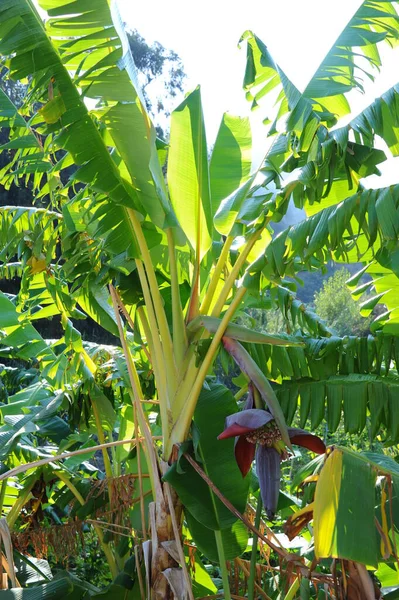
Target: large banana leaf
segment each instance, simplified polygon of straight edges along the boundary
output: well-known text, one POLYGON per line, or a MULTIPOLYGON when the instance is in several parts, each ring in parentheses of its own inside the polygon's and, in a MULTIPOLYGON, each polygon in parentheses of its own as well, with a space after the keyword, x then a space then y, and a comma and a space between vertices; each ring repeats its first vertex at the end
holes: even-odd
MULTIPOLYGON (((194 416, 195 430, 195 451, 205 472, 228 500, 242 513, 245 509, 249 483, 249 477, 242 478, 237 465, 234 454, 234 444, 233 440, 223 443, 217 440, 217 436, 223 430, 226 417, 237 411, 237 405, 230 391, 220 384, 214 384, 207 390, 202 391, 194 416)), ((209 530, 211 536, 211 530, 222 530, 230 527, 237 521, 237 517, 219 500, 208 485, 193 468, 183 456, 178 463, 174 463, 165 476, 166 480, 177 490, 184 506, 188 509, 192 517, 209 530)))
MULTIPOLYGON (((26 111, 33 100, 44 104, 31 121, 39 133, 47 135, 46 150, 63 149, 68 155, 55 164, 52 170, 55 174, 72 163, 79 167, 71 180, 89 184, 92 191, 103 193, 103 214, 107 213, 107 220, 102 223, 102 236, 112 238, 116 227, 128 250, 134 239, 130 220, 124 207, 135 208, 145 215, 149 210, 154 221, 163 227, 170 207, 167 200, 160 166, 156 159, 155 138, 153 128, 134 84, 133 65, 125 37, 121 42, 115 31, 108 4, 105 0, 96 6, 95 17, 89 4, 82 0, 75 3, 43 1, 42 6, 52 16, 45 28, 29 0, 19 0, 18 4, 2 3, 1 9, 0 52, 9 58, 7 65, 12 78, 33 77, 26 103, 26 111), (125 121, 141 126, 143 135, 139 136, 140 148, 137 152, 126 152, 131 141, 130 132, 120 120, 122 111, 125 121), (89 113, 84 101, 85 96, 102 97, 108 108, 96 116, 89 113), (98 127, 98 115, 104 123, 98 127), (121 70, 117 64, 118 60, 125 68, 121 70)), ((21 137, 16 130, 11 139, 15 145, 21 137)), ((114 17, 119 32, 120 19, 115 8, 114 17)))
POLYGON ((170 138, 170 148, 168 158, 168 183, 172 204, 178 219, 198 259, 200 261, 210 247, 212 236, 212 222, 213 214, 210 191, 207 148, 204 121, 202 109, 200 88, 198 87, 172 112, 170 138))
POLYGON ((32 177, 34 188, 39 188, 42 180, 43 175, 51 170, 51 162, 46 156, 39 138, 31 127, 26 123, 24 118, 19 114, 17 109, 1 88, 0 91, 0 128, 7 128, 9 131, 9 141, 0 147, 1 151, 11 150, 13 155, 9 162, 0 170, 0 180, 5 189, 9 189, 13 181, 17 181, 22 175, 26 179, 32 177))
POLYGON ((372 71, 380 66, 379 44, 384 41, 394 46, 399 38, 399 24, 394 2, 385 1, 377 2, 365 1, 345 28, 323 61, 302 94, 275 63, 263 42, 249 31, 241 38, 247 42, 247 65, 244 84, 248 96, 256 106, 264 96, 279 91, 277 115, 269 133, 273 135, 279 122, 282 134, 269 152, 262 170, 266 176, 266 184, 273 179, 281 189, 282 200, 279 211, 284 213, 288 205, 288 200, 292 197, 298 207, 305 207, 309 215, 327 206, 339 203, 356 190, 360 178, 379 173, 377 166, 385 159, 385 153, 372 148, 376 134, 383 138, 394 155, 398 153, 396 93, 395 86, 389 90, 348 124, 335 130, 327 130, 351 110, 345 95, 354 88, 363 89, 362 76, 373 78, 372 71), (356 143, 349 136, 352 129, 356 143), (289 175, 293 170, 297 174, 295 178, 289 175), (288 176, 289 184, 283 185, 288 176), (281 117, 287 114, 283 123, 281 117), (309 210, 307 203, 312 205, 309 210))
POLYGON ((272 282, 276 283, 287 277, 295 277, 300 270, 319 268, 331 258, 337 262, 370 262, 375 258, 381 266, 374 267, 377 274, 380 269, 384 275, 389 271, 393 274, 389 280, 376 277, 376 283, 379 293, 369 304, 370 309, 387 295, 392 313, 392 323, 388 320, 381 326, 390 328, 387 333, 396 333, 397 305, 397 297, 395 293, 397 282, 397 241, 399 233, 399 189, 397 185, 382 189, 361 191, 337 205, 330 206, 301 222, 281 232, 267 247, 264 256, 248 267, 247 274, 244 280, 246 286, 250 287, 261 271, 272 282))
POLYGON ((249 274, 262 271, 265 276, 276 281, 276 277, 293 276, 299 271, 323 263, 330 258, 344 262, 367 262, 389 248, 395 245, 399 229, 399 189, 397 185, 387 188, 361 191, 335 206, 328 207, 309 218, 281 232, 267 248, 264 256, 247 269, 249 274))
MULTIPOLYGON (((193 518, 191 514, 186 509, 185 516, 191 534, 199 550, 211 561, 219 562, 219 557, 215 537, 209 529, 193 518)), ((246 528, 241 521, 238 521, 230 527, 221 530, 221 535, 224 552, 226 560, 231 560, 243 554, 248 544, 248 533, 246 528)))
MULTIPOLYGON (((314 518, 315 554, 317 558, 337 557, 376 567, 390 542, 389 538, 396 534, 393 528, 397 529, 398 525, 393 512, 393 502, 397 501, 396 497, 387 501, 381 500, 381 511, 384 516, 379 527, 386 541, 382 543, 376 526, 377 512, 375 508, 377 503, 376 484, 377 476, 385 477, 393 482, 396 490, 398 482, 398 471, 396 462, 386 457, 377 463, 373 460, 375 455, 369 453, 365 456, 360 456, 345 448, 336 448, 327 459, 317 482, 313 514, 314 518), (392 531, 388 526, 387 514, 393 516, 392 531)), ((383 480, 381 485, 388 485, 383 480)))
POLYGON ((282 383, 276 393, 281 403, 286 420, 290 425, 295 415, 299 416, 300 426, 305 427, 307 422, 312 430, 318 427, 323 421, 327 422, 329 432, 334 433, 342 421, 346 432, 352 434, 361 434, 367 426, 367 419, 369 415, 369 431, 372 438, 380 436, 383 430, 389 443, 396 444, 399 439, 399 421, 397 407, 399 396, 399 380, 394 377, 384 377, 369 375, 349 374, 329 377, 321 380, 301 379, 282 383))
POLYGON ((252 140, 249 118, 241 118, 225 113, 223 116, 212 152, 210 163, 210 181, 213 212, 215 214, 222 200, 236 190, 248 179, 251 168, 251 154, 252 140))
POLYGON ((332 131, 333 138, 344 148, 350 130, 353 130, 357 141, 369 146, 373 146, 376 135, 384 140, 394 157, 399 155, 399 119, 398 111, 399 103, 398 96, 399 92, 398 87, 398 83, 385 92, 381 97, 375 99, 373 103, 351 120, 349 124, 332 131))
MULTIPOLYGON (((112 99, 119 101, 110 108, 104 110, 102 120, 111 134, 117 149, 128 169, 132 182, 138 193, 144 212, 148 212, 152 223, 162 228, 175 224, 174 218, 156 148, 156 134, 155 129, 146 111, 145 104, 138 81, 135 67, 123 21, 118 9, 118 3, 114 0, 110 6, 113 22, 122 44, 123 56, 118 63, 118 70, 123 66, 121 86, 124 94, 118 98, 112 98, 114 83, 113 75, 109 92, 112 99), (129 79, 132 85, 128 85, 129 79), (134 152, 131 151, 134 144, 134 152)), ((82 84, 87 85, 88 95, 104 102, 104 95, 103 90, 97 88, 97 73, 91 72, 82 84)))
MULTIPOLYGON (((167 201, 161 169, 156 155, 154 130, 134 84, 134 67, 116 7, 113 14, 118 30, 123 33, 123 50, 113 25, 108 3, 104 2, 97 6, 95 18, 89 4, 85 1, 72 3, 42 2, 51 17, 44 28, 31 2, 21 1, 12 12, 8 10, 8 3, 1 6, 4 31, 0 45, 0 51, 9 56, 8 66, 12 77, 33 76, 32 82, 24 111, 33 100, 44 104, 31 121, 39 132, 46 135, 47 154, 57 148, 67 151, 67 155, 55 164, 49 177, 72 164, 78 167, 71 180, 89 184, 95 201, 90 206, 86 197, 83 203, 81 192, 64 207, 64 215, 83 214, 91 237, 80 236, 81 227, 69 246, 70 262, 65 265, 65 272, 73 274, 75 285, 79 284, 90 314, 99 316, 98 303, 91 301, 88 305, 87 298, 94 298, 93 291, 82 278, 92 268, 97 271, 99 256, 104 240, 111 260, 118 256, 126 261, 139 254, 130 219, 124 206, 135 207, 145 215, 149 209, 154 222, 163 227, 170 207, 167 201), (100 94, 108 108, 100 114, 107 124, 98 126, 98 115, 90 115, 84 102, 84 96, 96 97, 100 94), (143 135, 139 134, 140 148, 135 152, 126 152, 131 140, 130 133, 120 120, 119 110, 124 112, 124 123, 130 122, 140 126, 143 135), (32 52, 40 54, 40 60, 32 60, 32 52), (131 157, 139 163, 125 163, 131 157), (121 71, 117 61, 126 68, 121 71), (109 146, 113 147, 113 153, 109 153, 109 146)), ((105 326, 116 332, 115 326, 103 312, 105 326)), ((11 142, 17 147, 21 137, 15 129, 11 142)), ((48 187, 48 183, 39 190, 42 195, 48 187)), ((36 254, 32 260, 44 259, 36 254)), ((14 115, 14 121, 25 120, 14 115)), ((12 109, 7 105, 8 114, 12 109)))
POLYGON ((379 45, 383 40, 393 47, 399 43, 399 18, 396 10, 397 0, 390 1, 384 0, 366 0, 361 5, 352 18, 345 27, 320 65, 305 90, 304 96, 312 99, 313 103, 317 103, 340 117, 345 109, 345 100, 343 95, 354 88, 363 89, 363 79, 365 74, 373 79, 372 69, 381 66, 381 60, 379 50, 379 45))
POLYGON ((380 66, 381 62, 378 46, 380 42, 385 41, 392 45, 397 45, 399 38, 399 25, 397 13, 395 9, 396 1, 376 1, 365 0, 346 26, 324 59, 302 95, 288 79, 282 70, 275 64, 266 47, 252 32, 246 32, 241 39, 247 41, 247 65, 243 86, 248 90, 255 89, 255 95, 250 96, 255 105, 263 97, 276 88, 284 91, 279 97, 279 117, 289 111, 288 129, 295 132, 301 139, 300 144, 305 151, 320 122, 331 123, 349 112, 349 105, 345 97, 348 92, 355 88, 363 89, 362 78, 365 73, 372 78, 372 69, 380 66))
POLYGON ((301 343, 296 347, 286 347, 274 345, 245 344, 248 351, 268 377, 274 380, 292 378, 298 380, 309 377, 315 380, 323 380, 338 374, 344 375, 356 373, 363 375, 371 374, 375 375, 388 374, 395 365, 399 367, 399 345, 396 337, 379 332, 374 336, 362 337, 350 336, 342 338, 335 336, 326 338, 321 336, 315 337, 297 336, 301 343))
POLYGON ((346 338, 332 336, 328 338, 319 337, 315 338, 302 337, 303 346, 293 347, 271 346, 255 344, 246 344, 246 348, 261 369, 269 379, 281 382, 274 387, 286 421, 290 425, 297 416, 302 428, 309 426, 312 431, 324 421, 327 422, 329 432, 334 433, 343 420, 346 433, 360 434, 367 425, 373 438, 381 434, 382 428, 389 443, 396 443, 399 438, 399 421, 396 407, 399 391, 399 380, 395 375, 394 366, 399 364, 399 345, 397 337, 379 333, 375 338, 371 336, 360 338, 353 336, 346 338))
MULTIPOLYGON (((133 207, 137 199, 132 187, 122 180, 115 164, 112 160, 101 136, 67 70, 68 58, 62 51, 62 37, 59 41, 57 50, 46 33, 44 26, 32 4, 25 0, 19 0, 13 3, 8 0, 1 5, 0 53, 9 57, 8 65, 10 76, 15 79, 22 79, 29 76, 34 76, 35 97, 42 102, 53 102, 56 97, 63 107, 58 120, 50 125, 50 131, 61 133, 57 137, 57 147, 67 150, 71 155, 76 165, 81 167, 75 177, 84 182, 93 184, 93 188, 106 192, 116 202, 133 207), (49 92, 52 83, 53 89, 49 92)), ((103 27, 110 24, 103 17, 109 6, 105 1, 99 5, 95 24, 91 20, 92 14, 83 1, 74 5, 75 15, 80 13, 80 18, 72 17, 72 28, 67 28, 68 18, 49 25, 49 31, 62 35, 64 23, 70 35, 74 33, 74 22, 79 37, 93 33, 93 24, 102 35, 85 43, 90 50, 90 60, 97 60, 119 44, 119 40, 103 27)), ((66 9, 57 2, 43 3, 43 8, 50 9, 56 7, 61 15, 66 9)), ((35 118, 45 126, 46 116, 39 115, 35 118)), ((75 40, 73 38, 66 43, 71 46, 75 40)))

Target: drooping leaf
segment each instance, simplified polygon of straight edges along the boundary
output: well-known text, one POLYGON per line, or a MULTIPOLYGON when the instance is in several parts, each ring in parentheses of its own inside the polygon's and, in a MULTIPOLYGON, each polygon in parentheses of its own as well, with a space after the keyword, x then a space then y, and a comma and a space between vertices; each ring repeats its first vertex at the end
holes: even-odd
MULTIPOLYGON (((255 331, 233 323, 227 326, 225 333, 226 336, 245 342, 286 346, 301 346, 302 344, 292 337, 285 337, 281 335, 270 335, 255 331)), ((203 316, 199 316, 192 320, 187 327, 188 331, 192 332, 196 332, 202 327, 211 333, 216 333, 221 321, 221 320, 215 317, 203 316)))

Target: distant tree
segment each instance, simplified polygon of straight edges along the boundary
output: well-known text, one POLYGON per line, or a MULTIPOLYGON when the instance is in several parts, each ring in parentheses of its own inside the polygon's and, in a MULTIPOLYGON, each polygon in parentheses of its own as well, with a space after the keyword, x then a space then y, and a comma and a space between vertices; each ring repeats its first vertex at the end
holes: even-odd
MULTIPOLYGON (((26 85, 19 81, 15 81, 6 77, 8 71, 4 68, 0 68, 0 87, 7 95, 14 104, 18 107, 22 105, 25 94, 26 89, 26 85)), ((1 134, 4 135, 5 133, 3 129, 1 129, 1 134)))
POLYGON ((153 117, 160 135, 165 137, 163 118, 168 117, 174 106, 176 96, 183 93, 183 83, 186 76, 182 61, 176 52, 166 48, 157 41, 150 46, 137 30, 128 31, 128 36, 133 57, 139 73, 139 78, 149 111, 153 117))
POLYGON ((368 334, 370 322, 370 318, 364 318, 360 313, 359 303, 354 300, 345 282, 350 278, 350 273, 345 267, 333 273, 335 274, 324 282, 321 290, 315 293, 314 298, 315 309, 318 315, 326 321, 327 325, 335 330, 340 336, 351 335, 358 335, 363 336, 368 334))

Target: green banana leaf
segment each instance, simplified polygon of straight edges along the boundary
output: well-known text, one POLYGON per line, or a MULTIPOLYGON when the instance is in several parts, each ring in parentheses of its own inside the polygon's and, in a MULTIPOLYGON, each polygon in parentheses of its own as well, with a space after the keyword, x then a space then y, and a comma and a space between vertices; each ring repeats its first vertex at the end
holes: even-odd
POLYGON ((69 598, 72 600, 79 600, 85 592, 82 590, 74 590, 74 586, 72 582, 69 578, 60 578, 38 586, 24 589, 16 588, 0 591, 0 598, 6 600, 57 600, 61 597, 69 598))
POLYGON ((200 88, 198 86, 173 112, 171 117, 170 144, 167 175, 169 191, 173 207, 179 222, 197 256, 197 260, 201 260, 211 245, 213 212, 210 193, 208 162, 206 138, 202 108, 200 88))
MULTIPOLYGON (((219 563, 219 556, 214 534, 214 532, 210 530, 194 518, 186 508, 185 513, 185 517, 188 527, 198 549, 210 560, 219 563)), ((240 521, 237 521, 230 527, 220 530, 225 558, 227 560, 232 560, 237 557, 242 555, 247 546, 248 540, 248 532, 244 524, 240 521)))
POLYGON ((225 113, 222 118, 217 137, 213 148, 209 166, 211 195, 212 201, 213 213, 215 214, 222 200, 228 197, 233 192, 239 188, 249 177, 251 169, 251 159, 252 139, 250 123, 249 119, 235 116, 225 113))
MULTIPOLYGON (((243 478, 237 465, 234 454, 234 440, 217 441, 217 437, 224 429, 226 416, 237 412, 237 405, 231 392, 221 384, 212 384, 209 389, 204 389, 201 393, 194 415, 195 437, 195 446, 197 459, 201 467, 215 485, 229 501, 241 512, 245 511, 247 497, 250 477, 243 478)), ((217 498, 208 485, 183 456, 179 461, 170 468, 164 477, 176 490, 184 506, 199 523, 211 530, 217 530, 229 528, 237 521, 237 517, 217 498)))

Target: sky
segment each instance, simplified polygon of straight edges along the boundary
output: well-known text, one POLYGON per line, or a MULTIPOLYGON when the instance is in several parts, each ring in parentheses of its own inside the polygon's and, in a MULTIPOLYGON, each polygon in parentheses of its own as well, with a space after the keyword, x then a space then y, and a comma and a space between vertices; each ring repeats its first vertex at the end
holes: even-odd
MULTIPOLYGON (((245 30, 250 29, 265 43, 275 60, 299 89, 303 89, 334 42, 343 28, 361 4, 361 0, 281 0, 273 2, 269 0, 204 0, 195 3, 190 0, 178 0, 137 2, 133 0, 118 0, 121 13, 129 28, 137 29, 148 42, 158 41, 166 47, 174 50, 180 55, 186 72, 185 91, 190 91, 200 83, 208 140, 211 145, 216 136, 222 114, 226 111, 242 116, 250 115, 256 156, 263 156, 265 145, 265 128, 260 122, 266 115, 261 109, 251 114, 242 87, 246 56, 245 47, 238 49, 238 41, 245 30)), ((391 86, 399 81, 399 51, 388 48, 383 52, 384 63, 383 68, 375 83, 368 85, 364 96, 355 91, 351 93, 350 102, 355 115, 391 86)), ((396 182, 397 158, 383 168, 384 179, 378 178, 377 184, 396 182)))

